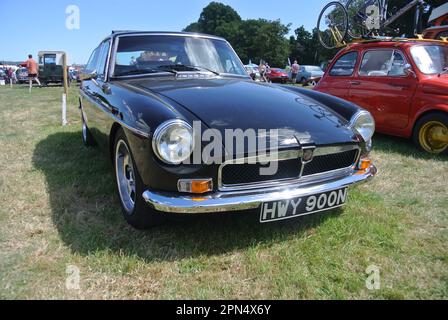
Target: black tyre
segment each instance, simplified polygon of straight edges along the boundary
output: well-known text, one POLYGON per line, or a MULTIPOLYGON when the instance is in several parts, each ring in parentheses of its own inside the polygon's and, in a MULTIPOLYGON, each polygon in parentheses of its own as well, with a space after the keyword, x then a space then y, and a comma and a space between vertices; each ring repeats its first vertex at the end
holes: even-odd
POLYGON ((86 123, 83 115, 81 115, 82 121, 82 139, 85 146, 93 146, 95 145, 95 141, 86 123))
POLYGON ((114 167, 116 179, 117 189, 124 218, 130 225, 137 229, 144 230, 154 226, 160 224, 162 220, 161 214, 152 209, 143 199, 144 185, 137 169, 135 163, 128 141, 122 129, 119 129, 115 137, 114 151, 113 155, 114 159, 114 167))
POLYGON ((430 153, 437 154, 448 153, 448 115, 444 113, 432 113, 425 116, 418 120, 414 129, 413 135, 413 139, 416 145, 422 150, 430 153))
POLYGON ((319 16, 317 27, 319 40, 322 46, 328 49, 334 49, 343 46, 344 42, 347 37, 348 29, 348 16, 346 8, 339 2, 334 1, 327 4, 321 12, 319 16))

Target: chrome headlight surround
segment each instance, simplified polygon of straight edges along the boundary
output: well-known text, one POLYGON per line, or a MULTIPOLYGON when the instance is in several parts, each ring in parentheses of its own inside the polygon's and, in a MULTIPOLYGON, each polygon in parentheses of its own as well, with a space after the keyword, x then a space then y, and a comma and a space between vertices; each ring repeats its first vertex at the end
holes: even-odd
POLYGON ((190 157, 194 149, 194 139, 192 127, 186 122, 179 119, 169 120, 161 124, 154 133, 152 141, 152 146, 155 153, 162 162, 172 165, 179 165, 190 157))
POLYGON ((375 132, 375 121, 372 115, 367 110, 363 110, 357 112, 352 118, 350 122, 349 127, 354 130, 362 136, 365 142, 369 142, 372 138, 375 132))

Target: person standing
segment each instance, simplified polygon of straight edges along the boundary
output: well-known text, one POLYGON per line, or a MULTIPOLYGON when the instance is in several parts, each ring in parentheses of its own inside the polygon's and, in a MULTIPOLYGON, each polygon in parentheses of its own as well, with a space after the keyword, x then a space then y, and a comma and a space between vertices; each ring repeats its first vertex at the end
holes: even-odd
POLYGON ((266 61, 265 66, 266 74, 265 79, 266 77, 266 82, 271 82, 270 79, 271 68, 269 64, 266 61))
POLYGON ((12 80, 15 85, 17 82, 17 73, 16 75, 17 70, 15 71, 13 71, 12 74, 12 80))
POLYGON ((267 82, 266 75, 266 67, 264 63, 262 62, 261 61, 259 68, 260 75, 261 77, 261 81, 266 82, 267 82))
POLYGON ((300 67, 297 61, 296 59, 291 67, 291 79, 294 84, 297 82, 297 78, 299 71, 300 67))
POLYGON ((33 80, 36 81, 40 88, 41 86, 41 84, 38 78, 38 66, 36 62, 31 54, 28 55, 28 59, 26 62, 26 66, 28 70, 29 84, 29 88, 30 92, 31 92, 33 81, 33 80))

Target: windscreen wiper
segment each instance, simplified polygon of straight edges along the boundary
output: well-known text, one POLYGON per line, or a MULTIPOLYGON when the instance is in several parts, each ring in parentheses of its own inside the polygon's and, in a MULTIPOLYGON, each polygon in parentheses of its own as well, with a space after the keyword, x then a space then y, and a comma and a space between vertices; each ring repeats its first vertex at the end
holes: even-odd
POLYGON ((139 75, 148 75, 158 73, 162 72, 160 71, 176 74, 178 73, 174 70, 164 70, 146 69, 134 69, 136 70, 131 70, 127 72, 121 74, 115 75, 118 76, 139 75))
POLYGON ((177 64, 173 65, 166 65, 158 67, 159 70, 163 70, 180 71, 194 71, 195 69, 198 70, 204 70, 212 73, 219 76, 220 74, 219 72, 209 69, 205 67, 189 65, 177 64), (175 70, 177 69, 185 69, 183 70, 175 70), (184 70, 186 69, 191 69, 189 70, 184 70))

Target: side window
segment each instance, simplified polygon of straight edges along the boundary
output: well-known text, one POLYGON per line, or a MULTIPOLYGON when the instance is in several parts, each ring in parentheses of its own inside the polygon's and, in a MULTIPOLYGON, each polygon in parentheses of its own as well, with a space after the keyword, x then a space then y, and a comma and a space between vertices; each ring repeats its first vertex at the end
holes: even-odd
POLYGON ((402 54, 397 51, 393 50, 377 50, 373 51, 369 51, 365 53, 362 62, 359 73, 360 76, 374 77, 399 76, 406 76, 405 69, 406 62, 402 54))
POLYGON ((96 70, 97 70, 97 66, 98 58, 100 47, 99 47, 95 49, 90 58, 86 66, 86 72, 92 72, 96 70))
POLYGON ((354 72, 354 71, 358 56, 358 52, 351 52, 346 54, 339 58, 333 66, 330 72, 331 77, 332 76, 351 76, 354 72))
POLYGON ((109 53, 110 41, 105 41, 100 47, 100 52, 98 57, 97 72, 99 77, 102 78, 104 77, 107 59, 109 53))

